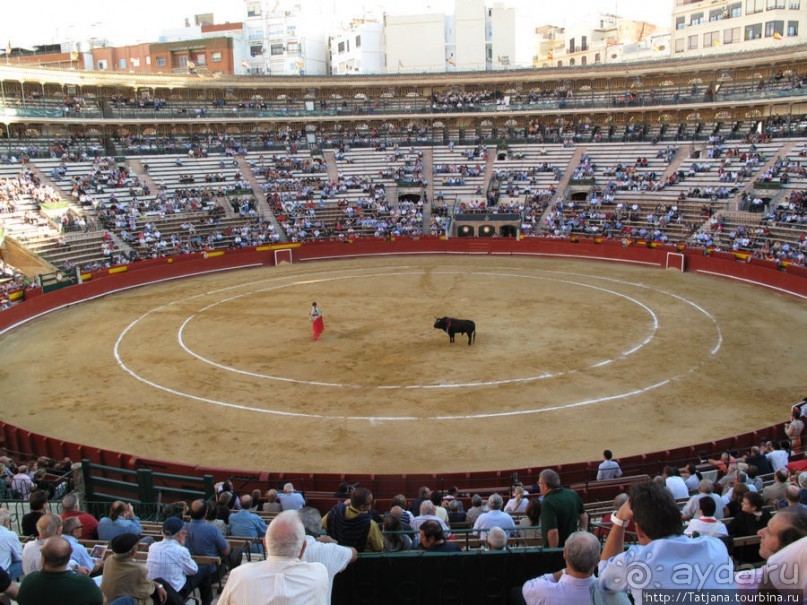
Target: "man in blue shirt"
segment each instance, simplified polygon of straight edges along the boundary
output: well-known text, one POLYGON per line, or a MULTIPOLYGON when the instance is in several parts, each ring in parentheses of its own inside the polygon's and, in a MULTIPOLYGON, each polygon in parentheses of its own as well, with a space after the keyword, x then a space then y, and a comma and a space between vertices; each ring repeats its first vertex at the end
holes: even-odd
POLYGON ((643 603, 643 591, 654 589, 674 589, 695 591, 720 589, 735 590, 733 562, 722 540, 709 536, 690 538, 684 536, 682 517, 674 499, 665 485, 647 481, 631 486, 629 500, 610 518, 613 524, 603 549, 599 566, 600 585, 608 592, 631 592, 636 603, 643 603), (639 545, 624 551, 624 527, 633 518, 639 545))
POLYGON ((260 539, 253 543, 251 548, 252 552, 260 552, 260 543, 266 533, 267 525, 261 517, 249 511, 252 504, 252 496, 247 494, 241 496, 241 503, 242 509, 236 512, 230 513, 229 520, 230 532, 233 537, 241 537, 256 538, 260 539))
MULTIPOLYGON (((193 555, 198 556, 227 557, 230 553, 230 546, 216 525, 206 523, 204 519, 207 511, 207 503, 202 500, 196 500, 191 505, 190 514, 191 520, 187 526, 187 535, 185 545, 193 555)), ((212 588, 209 582, 203 581, 199 586, 203 605, 209 605, 212 601, 212 588)), ((216 565, 198 565, 200 574, 205 575, 211 579, 217 572, 216 565)))

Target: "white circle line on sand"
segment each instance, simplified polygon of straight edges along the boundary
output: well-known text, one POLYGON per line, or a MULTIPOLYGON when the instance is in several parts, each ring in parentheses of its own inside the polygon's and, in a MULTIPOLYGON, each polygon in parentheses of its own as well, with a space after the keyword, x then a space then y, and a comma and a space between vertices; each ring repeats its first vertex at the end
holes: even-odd
MULTIPOLYGON (((447 383, 420 385, 379 385, 373 386, 305 380, 248 371, 219 363, 200 355, 188 347, 184 340, 184 329, 195 315, 185 320, 178 331, 177 340, 180 347, 188 354, 206 364, 219 369, 253 377, 275 381, 321 387, 356 389, 401 390, 453 389, 458 388, 487 387, 523 383, 555 378, 573 373, 580 370, 569 370, 553 373, 543 373, 533 376, 487 381, 477 381, 462 383, 447 383)), ((508 277, 551 281, 585 287, 604 292, 623 298, 643 308, 652 317, 652 328, 649 335, 643 341, 613 358, 600 361, 589 365, 589 369, 604 366, 635 353, 651 342, 658 330, 659 324, 657 315, 648 306, 625 294, 590 284, 553 278, 505 273, 436 271, 433 275, 484 275, 498 277, 508 277)), ((424 272, 404 273, 388 273, 383 273, 333 277, 290 283, 250 292, 220 300, 200 309, 200 313, 217 306, 254 293, 282 289, 303 284, 375 277, 410 275, 422 275, 424 272)))
MULTIPOLYGON (((534 414, 551 411, 558 411, 631 397, 662 387, 677 378, 676 376, 643 388, 604 397, 537 409, 469 415, 441 416, 398 416, 394 417, 376 416, 338 416, 274 410, 231 403, 184 393, 145 379, 132 370, 123 362, 119 351, 121 343, 128 332, 143 319, 152 313, 183 301, 179 300, 154 308, 133 321, 121 332, 114 346, 114 355, 119 366, 135 379, 156 389, 178 396, 223 407, 279 416, 331 420, 358 420, 374 422, 381 421, 459 420, 479 419, 534 414)), ((638 286, 671 295, 691 305, 711 318, 719 331, 719 324, 715 319, 698 305, 680 296, 668 293, 640 284, 633 284, 638 286)), ((597 276, 581 274, 586 277, 620 282, 611 278, 601 278, 597 276)), ((203 294, 193 296, 183 300, 204 296, 203 294)), ((719 349, 719 345, 712 351, 712 355, 719 349)))

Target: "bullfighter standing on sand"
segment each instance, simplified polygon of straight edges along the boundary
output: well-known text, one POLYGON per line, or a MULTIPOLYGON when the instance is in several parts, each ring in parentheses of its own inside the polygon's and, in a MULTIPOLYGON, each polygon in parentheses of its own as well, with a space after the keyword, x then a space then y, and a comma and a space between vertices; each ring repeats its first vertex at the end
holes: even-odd
POLYGON ((321 311, 316 302, 312 302, 311 308, 309 312, 309 318, 312 323, 313 335, 316 342, 324 330, 324 323, 321 311))

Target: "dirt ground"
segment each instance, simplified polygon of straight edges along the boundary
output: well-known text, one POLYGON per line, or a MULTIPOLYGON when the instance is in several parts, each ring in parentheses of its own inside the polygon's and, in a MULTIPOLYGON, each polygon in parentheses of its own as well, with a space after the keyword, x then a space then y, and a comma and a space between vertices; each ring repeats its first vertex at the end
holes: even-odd
POLYGON ((807 393, 804 364, 807 348, 805 303, 742 284, 695 274, 598 262, 481 256, 429 256, 318 262, 227 272, 140 288, 55 313, 4 336, 0 342, 1 415, 5 420, 36 432, 123 452, 204 465, 292 472, 411 473, 503 469, 596 459, 605 447, 622 456, 727 436, 786 419, 789 404, 807 393), (478 332, 473 347, 459 336, 455 344, 432 326, 436 315, 474 319, 478 332), (314 343, 307 313, 313 299, 322 307, 327 331, 314 343))

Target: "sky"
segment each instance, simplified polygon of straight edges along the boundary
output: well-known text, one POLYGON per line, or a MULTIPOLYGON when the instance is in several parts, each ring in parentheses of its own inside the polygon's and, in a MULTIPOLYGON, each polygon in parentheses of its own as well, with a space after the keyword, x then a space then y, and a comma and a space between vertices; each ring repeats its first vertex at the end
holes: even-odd
MULTIPOLYGON (((0 25, 0 44, 4 49, 9 41, 12 46, 30 48, 37 44, 48 44, 92 38, 107 39, 112 46, 155 41, 163 30, 181 28, 188 17, 193 24, 193 14, 212 12, 217 23, 242 21, 244 14, 243 0, 140 0, 126 3, 107 0, 35 0, 30 11, 24 10, 25 3, 5 0, 6 6, 13 4, 13 9, 5 10, 0 25)), ((579 17, 600 11, 616 13, 626 18, 651 21, 668 29, 673 0, 564 0, 495 0, 507 6, 519 7, 536 20, 536 25, 548 24, 571 27, 579 17)), ((322 13, 329 7, 334 7, 342 19, 373 12, 379 16, 386 10, 391 14, 406 14, 426 12, 453 12, 453 0, 339 0, 299 0, 304 7, 322 13)))

